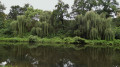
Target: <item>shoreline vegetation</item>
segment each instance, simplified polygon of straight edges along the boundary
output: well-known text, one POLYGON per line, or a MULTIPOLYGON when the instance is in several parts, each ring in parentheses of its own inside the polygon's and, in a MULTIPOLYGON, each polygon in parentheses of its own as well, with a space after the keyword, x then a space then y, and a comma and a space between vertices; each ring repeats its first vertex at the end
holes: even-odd
POLYGON ((109 41, 105 40, 89 40, 82 38, 75 36, 77 37, 70 37, 62 38, 58 37, 50 38, 40 38, 36 36, 29 36, 31 37, 22 38, 18 37, 10 38, 0 37, 0 42, 8 42, 17 43, 21 42, 30 43, 41 43, 45 44, 43 43, 56 44, 71 44, 84 46, 85 45, 89 45, 87 44, 92 45, 97 45, 106 46, 104 45, 109 46, 119 46, 120 44, 120 40, 118 39, 117 41, 117 39, 109 41))
POLYGON ((71 38, 73 37, 69 37, 62 39, 60 37, 50 38, 37 38, 36 42, 29 42, 29 38, 22 38, 17 37, 13 38, 0 38, 0 45, 8 46, 6 45, 10 46, 9 45, 13 46, 11 45, 17 45, 15 46, 20 45, 25 45, 29 47, 30 48, 35 48, 41 46, 49 47, 64 48, 66 49, 69 48, 73 49, 78 50, 89 48, 110 48, 114 50, 119 50, 120 49, 120 45, 118 44, 120 44, 120 40, 107 41, 105 40, 87 40, 82 38, 76 37, 71 38))

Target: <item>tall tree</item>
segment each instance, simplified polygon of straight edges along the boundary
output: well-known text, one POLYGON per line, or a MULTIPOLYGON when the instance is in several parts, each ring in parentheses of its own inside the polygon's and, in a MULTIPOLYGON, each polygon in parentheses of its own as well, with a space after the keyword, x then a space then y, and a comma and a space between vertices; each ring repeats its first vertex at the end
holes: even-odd
POLYGON ((110 17, 113 16, 114 13, 116 16, 117 12, 117 11, 119 3, 115 0, 98 0, 99 2, 98 3, 99 9, 96 10, 98 14, 101 14, 102 12, 106 13, 106 17, 110 17), (102 8, 101 9, 101 7, 102 7, 102 8))
POLYGON ((92 8, 96 6, 97 5, 96 0, 74 0, 74 3, 72 7, 72 12, 74 15, 78 15, 83 14, 84 16, 86 12, 92 10, 92 8))
POLYGON ((6 16, 4 12, 2 11, 5 10, 5 6, 0 2, 0 28, 3 28, 3 26, 5 19, 6 16))
POLYGON ((74 3, 74 5, 72 7, 72 13, 74 16, 82 14, 83 15, 85 15, 86 12, 89 11, 93 10, 97 12, 99 14, 104 13, 102 12, 106 13, 106 17, 114 16, 111 14, 115 13, 116 15, 117 9, 118 4, 119 5, 117 1, 115 0, 75 0, 74 3))
POLYGON ((0 0, 0 12, 4 12, 2 11, 5 10, 5 7, 1 2, 0 0))
POLYGON ((10 13, 8 14, 8 18, 12 19, 17 20, 17 16, 20 15, 22 15, 21 9, 22 8, 18 5, 14 6, 11 6, 10 13))
POLYGON ((64 18, 67 17, 68 13, 67 9, 69 8, 69 5, 64 3, 62 0, 59 0, 57 5, 55 7, 57 8, 53 11, 52 18, 51 17, 52 21, 53 22, 55 22, 51 24, 54 26, 57 25, 60 26, 58 25, 62 26, 63 30, 64 28, 64 18), (56 22, 57 22, 57 23, 56 24, 56 22), (58 22, 59 22, 59 23, 58 24, 58 22))
POLYGON ((8 18, 11 19, 17 20, 17 16, 20 15, 24 15, 25 11, 27 11, 27 8, 31 6, 29 4, 25 4, 24 7, 20 7, 19 5, 11 6, 10 13, 9 11, 8 18))
POLYGON ((111 24, 112 22, 112 18, 105 18, 100 16, 102 15, 98 15, 96 12, 91 11, 87 12, 83 17, 83 15, 79 15, 77 16, 75 22, 76 20, 76 24, 73 29, 75 29, 74 32, 75 35, 78 36, 83 37, 89 39, 94 39, 92 40, 97 39, 113 40, 114 38, 114 32, 111 24))

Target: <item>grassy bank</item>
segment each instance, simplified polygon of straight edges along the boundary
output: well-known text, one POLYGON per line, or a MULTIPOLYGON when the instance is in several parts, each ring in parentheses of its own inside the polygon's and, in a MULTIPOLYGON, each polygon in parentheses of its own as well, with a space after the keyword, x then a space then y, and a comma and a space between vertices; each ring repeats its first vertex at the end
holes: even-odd
POLYGON ((87 44, 88 45, 94 45, 92 46, 97 45, 110 46, 120 46, 120 40, 107 41, 105 40, 88 40, 78 37, 68 37, 62 38, 58 37, 50 38, 45 38, 31 37, 21 38, 17 37, 13 38, 6 38, 2 37, 1 39, 0 37, 0 42, 14 42, 12 43, 17 42, 28 42, 29 44, 29 42, 33 43, 31 42, 36 43, 48 43, 53 44, 51 43, 56 44, 79 44, 83 45, 83 46, 87 44))
POLYGON ((11 38, 6 38, 2 37, 1 39, 0 37, 0 41, 3 42, 28 42, 28 38, 17 38, 19 37, 11 38))
POLYGON ((88 40, 89 44, 96 45, 100 45, 113 46, 120 46, 120 40, 107 41, 105 40, 88 40))
MULTIPOLYGON (((72 48, 76 50, 85 49, 86 47, 89 48, 87 47, 98 48, 111 48, 117 50, 115 49, 120 49, 120 40, 107 41, 105 40, 88 40, 78 37, 70 37, 62 38, 58 37, 50 38, 38 38, 37 37, 36 42, 32 43, 29 43, 29 39, 31 38, 22 38, 17 37, 13 38, 0 38, 0 45, 26 45, 30 48, 35 48, 39 46, 49 46, 53 47, 66 48, 72 48)), ((35 36, 33 39, 33 41, 35 37, 36 38, 35 36)))
POLYGON ((13 38, 3 38, 5 37, 0 38, 0 41, 3 42, 25 42, 38 43, 56 43, 69 44, 83 44, 88 43, 85 41, 88 41, 84 39, 79 37, 73 37, 75 38, 70 37, 62 38, 58 37, 50 38, 41 38, 34 36, 30 36, 32 37, 21 38, 17 37, 13 38))

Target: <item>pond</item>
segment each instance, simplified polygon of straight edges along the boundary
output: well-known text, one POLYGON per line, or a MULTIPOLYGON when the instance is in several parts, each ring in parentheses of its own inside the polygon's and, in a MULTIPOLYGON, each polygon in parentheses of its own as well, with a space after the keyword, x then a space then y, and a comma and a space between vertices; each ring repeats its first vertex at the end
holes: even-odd
POLYGON ((24 45, 25 44, 21 45, 0 45, 0 67, 120 67, 120 50, 114 50, 110 48, 96 48, 88 47, 84 49, 78 50, 77 50, 70 48, 63 48, 53 47, 43 46, 33 47, 29 47, 29 45, 24 45))

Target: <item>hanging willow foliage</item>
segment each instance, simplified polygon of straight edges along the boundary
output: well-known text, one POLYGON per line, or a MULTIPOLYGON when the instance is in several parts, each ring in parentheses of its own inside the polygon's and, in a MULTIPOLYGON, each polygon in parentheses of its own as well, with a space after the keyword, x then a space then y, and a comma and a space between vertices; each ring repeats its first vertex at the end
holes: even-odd
MULTIPOLYGON (((80 15, 76 17, 76 23, 75 28, 76 30, 73 31, 76 32, 77 29, 78 32, 78 29, 80 33, 81 31, 80 36, 83 37, 84 35, 84 38, 91 39, 106 39, 105 34, 107 34, 108 34, 109 33, 104 33, 106 32, 104 31, 108 32, 107 31, 110 33, 109 34, 110 39, 109 37, 108 40, 113 40, 114 38, 113 34, 114 36, 114 34, 112 30, 111 23, 112 22, 111 18, 103 18, 101 17, 105 15, 102 14, 101 16, 96 13, 92 11, 90 11, 86 13, 85 16, 80 15), (109 31, 108 30, 109 27, 110 30, 109 31)), ((78 34, 75 35, 78 36, 78 34)))
POLYGON ((16 21, 12 21, 14 22, 11 22, 10 26, 13 31, 13 35, 16 36, 18 32, 18 22, 16 21))
POLYGON ((98 31, 96 28, 92 28, 90 32, 90 39, 95 40, 93 39, 98 39, 98 34, 99 36, 98 31))
POLYGON ((36 35, 36 28, 34 26, 31 30, 31 34, 34 35, 36 35))
POLYGON ((30 32, 33 26, 31 25, 33 25, 32 22, 31 18, 29 16, 26 20, 26 29, 29 33, 30 32))
POLYGON ((34 26, 31 31, 32 35, 36 35, 41 37, 48 36, 49 32, 51 32, 52 26, 51 28, 51 24, 50 26, 47 22, 36 22, 35 24, 35 28, 34 26))
POLYGON ((48 23, 44 22, 42 24, 43 35, 46 36, 48 35, 48 23))
POLYGON ((36 34, 41 37, 43 37, 42 29, 38 27, 36 29, 36 34))
POLYGON ((17 17, 18 25, 19 32, 19 36, 23 36, 23 35, 25 31, 25 27, 26 25, 25 21, 25 17, 26 16, 22 15, 17 17))
POLYGON ((107 28, 105 31, 105 40, 113 40, 115 36, 114 33, 111 28, 107 28))
POLYGON ((10 25, 12 30, 17 31, 18 29, 18 22, 17 21, 13 21, 13 23, 12 21, 10 25))

